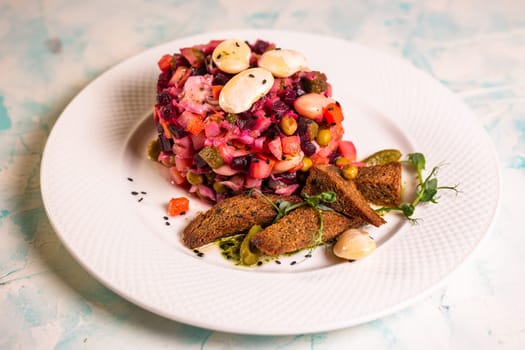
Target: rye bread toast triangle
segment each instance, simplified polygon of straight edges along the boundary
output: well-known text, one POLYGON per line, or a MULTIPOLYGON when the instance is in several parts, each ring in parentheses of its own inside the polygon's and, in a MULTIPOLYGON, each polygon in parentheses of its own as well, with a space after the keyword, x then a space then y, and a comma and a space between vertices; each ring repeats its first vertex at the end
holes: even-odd
POLYGON ((377 205, 394 207, 399 205, 401 200, 401 188, 402 166, 400 162, 391 162, 386 164, 369 166, 361 168, 360 167, 358 175, 354 180, 358 189, 369 202, 377 205))
POLYGON ((332 165, 316 165, 311 168, 305 185, 302 191, 303 194, 314 195, 327 191, 331 191, 335 193, 337 197, 336 201, 329 204, 332 209, 350 217, 357 217, 361 218, 366 222, 375 226, 379 226, 387 222, 375 212, 370 206, 365 198, 357 188, 356 183, 352 180, 347 180, 342 177, 338 168, 332 165))

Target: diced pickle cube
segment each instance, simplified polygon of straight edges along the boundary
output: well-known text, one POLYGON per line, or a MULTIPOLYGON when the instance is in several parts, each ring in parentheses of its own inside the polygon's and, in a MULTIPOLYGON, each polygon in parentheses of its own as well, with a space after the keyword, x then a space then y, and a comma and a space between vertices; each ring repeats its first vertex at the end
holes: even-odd
POLYGON ((214 147, 204 147, 198 154, 211 168, 215 169, 223 165, 224 164, 224 160, 217 149, 214 147))

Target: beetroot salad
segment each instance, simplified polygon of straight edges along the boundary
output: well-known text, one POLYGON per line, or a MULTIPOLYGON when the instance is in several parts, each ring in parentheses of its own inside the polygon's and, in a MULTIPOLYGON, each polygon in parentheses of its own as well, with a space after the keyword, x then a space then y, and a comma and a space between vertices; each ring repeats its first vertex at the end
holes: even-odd
POLYGON ((274 44, 260 39, 252 43, 235 39, 210 41, 206 44, 183 48, 178 53, 163 55, 157 63, 161 71, 158 78, 156 102, 153 115, 158 134, 158 161, 168 168, 173 182, 188 189, 192 193, 215 202, 250 189, 281 195, 289 195, 297 192, 309 168, 316 164, 342 164, 355 161, 355 148, 351 142, 343 140, 343 115, 340 104, 332 98, 331 86, 324 73, 308 68, 305 58, 298 52, 279 48, 274 44))

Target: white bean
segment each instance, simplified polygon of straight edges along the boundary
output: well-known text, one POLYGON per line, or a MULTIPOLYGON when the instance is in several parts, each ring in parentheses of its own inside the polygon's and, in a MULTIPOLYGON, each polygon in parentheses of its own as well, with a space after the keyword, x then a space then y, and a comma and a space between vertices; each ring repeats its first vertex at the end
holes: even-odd
POLYGON ((337 239, 337 242, 334 244, 333 251, 335 255, 341 258, 351 260, 357 260, 365 257, 372 253, 376 248, 376 242, 369 236, 367 232, 359 229, 349 229, 341 234, 337 239))
POLYGON ((297 112, 302 116, 306 118, 316 120, 321 118, 323 112, 323 108, 330 103, 334 102, 334 100, 323 95, 316 93, 308 93, 301 96, 294 101, 294 107, 297 112))
POLYGON ((250 47, 243 41, 238 39, 228 39, 221 42, 213 51, 212 56, 213 61, 220 70, 227 73, 235 74, 249 68, 250 63, 251 51, 250 47))
POLYGON ((229 113, 240 113, 248 110, 252 105, 255 102, 268 93, 274 83, 274 79, 271 72, 263 68, 251 68, 238 73, 227 82, 221 91, 219 97, 219 104, 222 109, 229 113))
POLYGON ((306 58, 300 53, 296 51, 287 49, 275 49, 273 50, 269 50, 262 54, 258 61, 258 66, 265 68, 272 72, 273 75, 280 78, 288 77, 299 71, 307 68, 308 64, 306 58))

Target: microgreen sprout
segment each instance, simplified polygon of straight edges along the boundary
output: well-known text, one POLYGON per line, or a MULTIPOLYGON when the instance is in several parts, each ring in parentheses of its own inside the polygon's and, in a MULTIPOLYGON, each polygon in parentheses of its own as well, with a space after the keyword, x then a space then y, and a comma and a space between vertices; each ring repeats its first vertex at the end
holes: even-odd
POLYGON ((409 220, 415 224, 419 219, 413 217, 417 205, 421 203, 437 203, 437 195, 440 190, 451 190, 457 193, 461 192, 457 189, 458 185, 452 186, 439 186, 437 176, 440 166, 435 166, 426 177, 423 177, 423 172, 426 166, 426 161, 424 155, 421 153, 412 153, 408 155, 408 160, 401 162, 411 166, 416 170, 418 184, 415 189, 415 199, 409 203, 403 203, 396 207, 381 207, 375 211, 381 214, 393 211, 399 211, 409 220))
POLYGON ((274 218, 273 223, 277 222, 278 220, 297 208, 307 205, 314 208, 319 218, 319 228, 316 233, 314 241, 314 246, 320 245, 322 243, 323 225, 323 216, 321 211, 333 210, 323 203, 333 203, 337 197, 334 192, 328 191, 315 195, 302 194, 303 201, 293 204, 290 202, 283 199, 279 199, 274 202, 260 191, 256 189, 252 189, 249 194, 256 192, 264 199, 273 206, 277 213, 276 217, 274 218))

